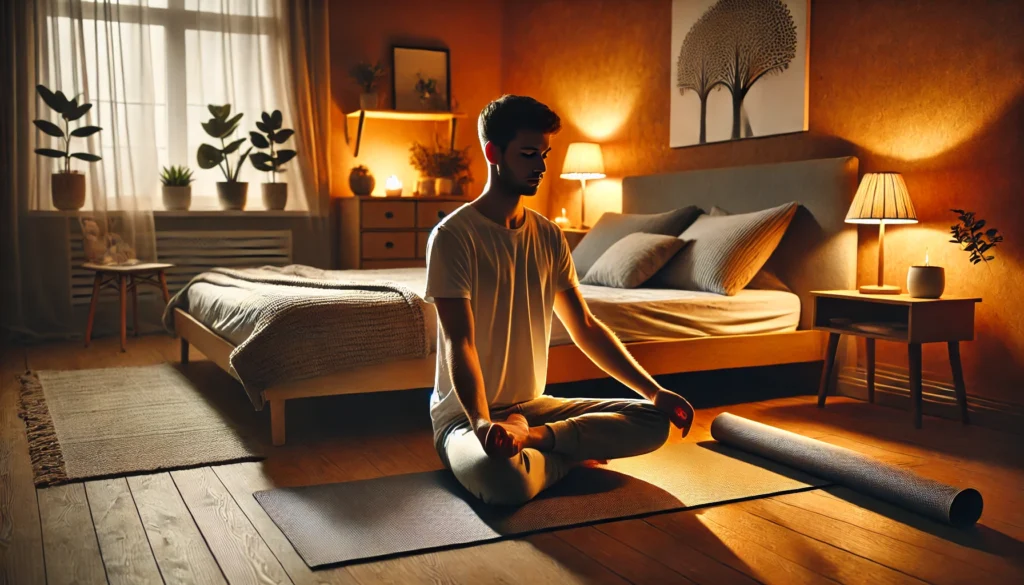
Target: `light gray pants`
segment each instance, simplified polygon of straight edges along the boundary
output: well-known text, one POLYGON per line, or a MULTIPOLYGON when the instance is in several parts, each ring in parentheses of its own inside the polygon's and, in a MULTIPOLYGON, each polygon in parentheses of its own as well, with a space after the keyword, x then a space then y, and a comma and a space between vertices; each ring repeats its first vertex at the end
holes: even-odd
POLYGON ((470 429, 467 421, 462 421, 447 428, 437 439, 436 445, 441 459, 464 487, 485 503, 503 505, 520 505, 532 499, 539 493, 564 477, 576 462, 591 459, 611 459, 640 455, 657 449, 667 441, 670 424, 668 417, 654 407, 650 401, 639 399, 606 400, 586 399, 568 399, 542 396, 537 399, 491 411, 492 420, 500 421, 515 413, 523 414, 531 427, 545 425, 554 433, 554 449, 550 453, 528 448, 510 459, 496 459, 486 455, 478 438, 470 429))

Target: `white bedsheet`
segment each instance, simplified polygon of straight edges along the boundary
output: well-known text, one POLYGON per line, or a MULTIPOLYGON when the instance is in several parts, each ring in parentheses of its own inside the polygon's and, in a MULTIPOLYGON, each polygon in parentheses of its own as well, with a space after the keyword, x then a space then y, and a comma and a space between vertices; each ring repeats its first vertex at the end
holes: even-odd
MULTIPOLYGON (((798 296, 787 291, 746 289, 731 297, 703 292, 651 288, 623 289, 584 285, 579 288, 594 314, 611 328, 624 342, 669 340, 697 337, 777 332, 796 330, 800 315, 800 301, 798 296)), ((197 282, 188 292, 189 311, 191 315, 218 334, 237 345, 243 342, 252 332, 257 320, 256 308, 248 291, 197 282)), ((423 292, 425 281, 425 268, 401 268, 397 269, 356 270, 343 271, 345 278, 359 281, 388 280, 405 286, 417 293, 423 292)), ((423 300, 426 333, 435 351, 437 320, 435 310, 423 300)), ((556 317, 552 324, 551 346, 571 343, 571 338, 556 317)), ((295 294, 311 296, 338 296, 340 291, 300 288, 295 288, 295 294)))

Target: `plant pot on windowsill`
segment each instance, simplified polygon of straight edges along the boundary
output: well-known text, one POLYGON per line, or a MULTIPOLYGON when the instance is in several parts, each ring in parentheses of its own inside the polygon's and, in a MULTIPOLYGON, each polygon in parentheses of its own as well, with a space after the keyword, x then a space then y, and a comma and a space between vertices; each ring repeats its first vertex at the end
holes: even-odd
POLYGON ((262 198, 265 209, 270 210, 284 210, 286 206, 288 195, 288 183, 262 183, 262 198))
POLYGON ((186 211, 190 208, 191 200, 191 186, 174 186, 164 185, 162 188, 162 197, 164 209, 170 211, 186 211))
POLYGON ((244 210, 246 204, 248 183, 244 182, 217 182, 218 199, 223 210, 244 210))
POLYGON ((85 175, 76 171, 65 173, 55 173, 51 175, 51 192, 52 202, 55 208, 62 211, 76 211, 82 208, 85 202, 85 175))

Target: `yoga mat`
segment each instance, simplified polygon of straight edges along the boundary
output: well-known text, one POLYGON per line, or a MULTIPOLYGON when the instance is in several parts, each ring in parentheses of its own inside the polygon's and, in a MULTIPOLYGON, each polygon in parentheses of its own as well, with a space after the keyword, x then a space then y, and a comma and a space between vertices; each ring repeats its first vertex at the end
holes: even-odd
POLYGON ((484 542, 543 530, 651 514, 808 489, 828 483, 761 458, 710 442, 671 444, 644 456, 615 460, 602 468, 578 468, 527 504, 517 508, 485 505, 463 489, 449 470, 384 477, 367 480, 255 492, 256 499, 311 568, 484 542))
POLYGON ((722 413, 713 420, 711 428, 712 437, 721 443, 771 460, 908 509, 938 521, 961 527, 973 525, 981 516, 983 505, 982 495, 973 488, 959 488, 921 477, 909 470, 874 460, 859 453, 727 413, 722 413))

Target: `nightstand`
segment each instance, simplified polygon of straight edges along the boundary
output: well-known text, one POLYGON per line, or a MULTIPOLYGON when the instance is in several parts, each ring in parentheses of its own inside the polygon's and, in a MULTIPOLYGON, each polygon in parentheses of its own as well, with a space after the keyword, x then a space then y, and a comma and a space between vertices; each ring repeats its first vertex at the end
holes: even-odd
POLYGON ((824 407, 836 367, 836 354, 841 334, 865 337, 867 348, 867 385, 869 402, 874 402, 875 355, 875 341, 879 339, 908 344, 911 403, 915 428, 922 428, 922 357, 921 347, 923 343, 943 342, 947 344, 957 400, 963 424, 968 424, 967 400, 958 342, 973 340, 975 303, 982 302, 980 298, 945 297, 937 299, 925 299, 913 298, 906 294, 896 295, 863 294, 856 291, 811 291, 814 301, 813 329, 830 332, 818 397, 818 407, 824 407))
POLYGON ((563 232, 569 245, 571 251, 575 248, 585 235, 589 232, 589 228, 563 228, 563 232))

